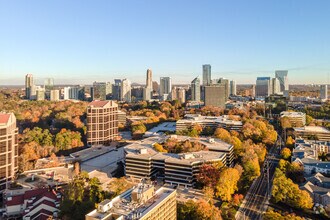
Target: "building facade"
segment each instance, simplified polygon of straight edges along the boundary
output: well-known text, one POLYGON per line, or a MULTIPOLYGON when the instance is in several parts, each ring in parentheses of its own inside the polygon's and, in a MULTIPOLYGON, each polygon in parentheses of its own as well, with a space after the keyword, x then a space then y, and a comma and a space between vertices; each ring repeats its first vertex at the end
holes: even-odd
POLYGON ((256 92, 255 96, 258 97, 264 97, 268 96, 272 94, 272 87, 271 78, 269 77, 257 77, 256 84, 256 92))
POLYGON ((321 85, 320 88, 320 99, 323 100, 327 100, 328 98, 328 85, 321 85))
POLYGON ((27 74, 25 78, 25 93, 26 99, 30 99, 31 95, 31 90, 34 85, 33 75, 31 74, 27 74))
POLYGON ((203 86, 207 86, 211 85, 211 66, 210 64, 206 64, 202 66, 203 72, 203 86))
POLYGON ((16 125, 16 118, 14 114, 0 113, 0 192, 7 188, 7 185, 13 178, 18 169, 18 129, 16 125))
POLYGON ((201 101, 201 95, 200 84, 200 80, 197 76, 191 83, 191 100, 194 101, 199 101, 197 102, 201 101))
POLYGON ((92 95, 92 99, 95 100, 106 100, 106 88, 107 86, 105 82, 94 82, 93 84, 92 95))
POLYGON ((228 89, 226 92, 226 86, 223 84, 215 84, 217 85, 205 86, 204 89, 204 98, 205 106, 212 106, 225 108, 225 104, 227 100, 226 96, 228 93, 228 89))
POLYGON ((276 71, 275 72, 275 77, 279 80, 280 86, 280 92, 288 91, 289 90, 288 77, 288 71, 286 70, 278 70, 276 71))
POLYGON ((236 89, 236 81, 232 80, 231 82, 230 80, 230 91, 229 95, 234 96, 237 94, 236 89))
POLYGON ((171 77, 160 77, 160 82, 159 95, 162 96, 165 94, 171 94, 172 86, 171 77))
POLYGON ((108 145, 112 141, 118 136, 118 104, 113 101, 93 101, 88 105, 87 110, 87 141, 88 145, 108 145))
POLYGON ((121 83, 121 99, 119 100, 127 102, 131 102, 131 88, 132 90, 131 86, 131 82, 127 79, 123 79, 121 83))

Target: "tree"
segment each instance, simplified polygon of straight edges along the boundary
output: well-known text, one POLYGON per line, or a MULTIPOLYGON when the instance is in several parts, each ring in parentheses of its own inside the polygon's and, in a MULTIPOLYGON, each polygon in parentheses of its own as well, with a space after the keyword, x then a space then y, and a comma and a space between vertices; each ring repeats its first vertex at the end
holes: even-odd
POLYGON ((231 201, 232 197, 231 197, 238 188, 237 189, 237 184, 240 178, 239 171, 234 168, 225 168, 221 171, 218 182, 216 186, 216 195, 220 197, 223 201, 231 201))
POLYGON ((216 207, 213 205, 202 199, 201 199, 196 202, 192 200, 188 200, 186 203, 182 204, 178 204, 177 209, 177 219, 180 220, 190 220, 194 219, 203 220, 220 220, 222 219, 221 215, 221 211, 216 207))
POLYGON ((289 136, 286 141, 286 147, 290 149, 293 149, 294 143, 294 141, 292 137, 290 136, 289 136))
POLYGON ((89 179, 89 197, 90 201, 99 203, 100 202, 103 200, 103 196, 102 191, 101 184, 100 180, 96 177, 92 177, 94 178, 89 179))
POLYGON ((220 170, 223 165, 222 163, 220 164, 204 164, 200 167, 200 171, 197 177, 197 181, 203 186, 205 186, 210 187, 214 189, 220 176, 220 170))
POLYGON ((313 121, 314 120, 313 117, 309 116, 311 115, 306 115, 306 125, 310 125, 313 121))
POLYGON ((273 182, 272 196, 273 196, 275 202, 282 202, 295 208, 308 209, 312 208, 313 206, 312 198, 310 196, 306 191, 302 190, 299 189, 298 185, 293 183, 291 179, 288 179, 285 175, 280 169, 276 168, 275 175, 273 182))
POLYGON ((288 160, 291 156, 291 150, 290 149, 285 147, 285 149, 284 147, 281 151, 281 157, 286 160, 288 160))
POLYGON ((167 149, 166 151, 161 144, 157 143, 156 142, 153 146, 155 150, 159 152, 163 152, 167 153, 167 149))

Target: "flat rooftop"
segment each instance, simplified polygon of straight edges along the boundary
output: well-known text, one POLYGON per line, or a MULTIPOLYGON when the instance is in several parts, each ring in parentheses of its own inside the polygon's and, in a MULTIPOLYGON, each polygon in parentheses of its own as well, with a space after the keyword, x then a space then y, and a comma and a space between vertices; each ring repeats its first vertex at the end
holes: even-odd
POLYGON ((147 131, 144 136, 146 137, 150 137, 150 136, 162 134, 162 133, 167 131, 174 132, 176 131, 176 122, 164 122, 155 127, 147 131))
POLYGON ((242 125, 241 118, 240 116, 236 115, 231 115, 213 116, 203 116, 199 114, 186 114, 183 119, 178 120, 177 123, 195 123, 202 122, 207 123, 205 122, 216 123, 225 123, 238 125, 242 125))
POLYGON ((116 149, 116 147, 109 146, 105 146, 101 145, 99 146, 94 146, 77 152, 70 154, 71 157, 83 161, 89 160, 89 159, 97 157, 103 154, 105 154, 116 149))
MULTIPOLYGON (((155 192, 154 196, 147 201, 143 203, 136 202, 132 198, 132 192, 140 189, 141 185, 137 185, 139 186, 134 187, 111 200, 105 200, 98 205, 106 205, 110 203, 112 204, 112 207, 107 210, 106 212, 102 212, 96 209, 86 215, 98 219, 102 219, 108 217, 105 219, 112 219, 113 216, 116 216, 115 220, 116 219, 122 216, 126 219, 134 219, 133 214, 139 213, 140 217, 144 216, 170 195, 176 193, 176 189, 162 187, 155 192)), ((154 186, 144 184, 143 186, 145 190, 149 189, 154 186)))
POLYGON ((307 126, 303 127, 296 127, 295 126, 294 131, 299 132, 309 132, 322 133, 326 133, 330 134, 330 131, 324 127, 318 126, 307 126))
POLYGON ((300 117, 305 116, 305 113, 301 112, 295 112, 285 111, 280 113, 281 117, 286 117, 284 116, 289 117, 300 117))
POLYGON ((126 157, 135 158, 139 158, 159 160, 163 160, 169 162, 184 164, 191 164, 195 162, 204 162, 212 160, 222 160, 226 155, 224 152, 233 150, 233 146, 222 141, 218 139, 212 139, 212 141, 205 137, 197 138, 193 138, 186 136, 171 135, 169 136, 156 136, 150 137, 140 141, 138 141, 129 145, 125 146, 125 150, 127 154, 126 157), (196 141, 204 145, 208 149, 213 151, 202 150, 204 151, 182 153, 178 154, 172 153, 162 153, 157 151, 152 147, 156 143, 163 143, 169 138, 175 138, 179 141, 184 141, 188 140, 192 142, 196 141))

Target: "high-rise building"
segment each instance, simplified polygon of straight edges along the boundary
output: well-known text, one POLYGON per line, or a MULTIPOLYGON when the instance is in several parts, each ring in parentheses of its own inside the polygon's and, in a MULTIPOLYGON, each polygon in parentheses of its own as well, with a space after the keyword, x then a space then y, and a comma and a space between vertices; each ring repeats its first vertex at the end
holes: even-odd
POLYGON ((27 74, 25 78, 25 93, 26 99, 31 99, 31 92, 32 88, 34 85, 33 75, 31 74, 27 74))
POLYGON ((70 87, 64 87, 63 90, 63 99, 65 100, 69 100, 70 99, 69 95, 70 91, 70 87))
POLYGON ((211 66, 210 64, 206 64, 202 66, 203 70, 203 86, 207 86, 211 84, 211 66))
POLYGON ((201 99, 200 81, 200 80, 197 76, 191 83, 191 100, 194 101, 200 101, 201 99))
POLYGON ((113 84, 111 82, 107 82, 106 85, 106 97, 107 101, 111 96, 112 94, 113 84))
POLYGON ((224 78, 221 78, 219 79, 217 84, 220 84, 225 86, 225 96, 226 100, 224 101, 227 101, 229 97, 230 93, 230 85, 229 80, 224 78))
POLYGON ((236 94, 236 82, 233 80, 231 80, 230 83, 230 93, 229 94, 233 96, 237 95, 236 94))
POLYGON ((36 91, 36 99, 37 101, 41 101, 45 100, 45 89, 40 87, 40 89, 39 87, 36 91))
POLYGON ((176 97, 177 95, 177 100, 181 103, 185 103, 186 101, 186 90, 183 88, 177 88, 176 92, 177 91, 176 97))
POLYGON ((280 84, 280 92, 283 92, 289 90, 288 77, 288 71, 286 70, 278 70, 276 71, 275 72, 275 77, 279 80, 280 84))
POLYGON ((119 100, 127 102, 131 102, 131 82, 127 79, 123 79, 121 83, 121 99, 119 100))
POLYGON ((0 192, 7 188, 7 184, 13 179, 18 169, 18 129, 16 125, 16 119, 14 114, 0 113, 0 192))
POLYGON ((223 84, 218 84, 207 86, 205 86, 205 106, 212 106, 225 108, 225 104, 227 99, 226 96, 226 95, 228 92, 227 87, 226 89, 225 83, 221 83, 223 84))
POLYGON ((147 88, 143 88, 143 100, 147 101, 151 100, 152 96, 152 93, 151 88, 145 87, 147 88))
POLYGON ((93 85, 93 94, 92 96, 93 100, 106 100, 106 83, 104 82, 94 82, 93 85))
POLYGON ((152 70, 150 69, 148 69, 147 72, 146 84, 146 88, 148 88, 152 89, 152 70))
POLYGON ((60 91, 58 90, 51 90, 50 93, 50 101, 59 101, 60 97, 60 91))
POLYGON ((167 94, 167 95, 171 93, 172 87, 171 81, 171 77, 160 77, 160 88, 159 95, 162 96, 165 94, 167 94))
POLYGON ((257 77, 256 84, 256 97, 265 97, 271 95, 272 91, 272 87, 271 78, 269 77, 257 77))
POLYGON ((118 133, 118 104, 113 101, 94 101, 88 104, 87 111, 87 141, 88 145, 107 145, 117 137, 118 133))
POLYGON ((54 79, 52 78, 49 78, 45 79, 44 83, 44 87, 46 91, 49 91, 53 89, 54 87, 54 79))
POLYGON ((324 84, 326 85, 321 85, 320 88, 320 99, 325 100, 329 99, 328 98, 328 85, 324 84))
POLYGON ((120 79, 115 79, 114 82, 115 82, 112 87, 112 99, 115 100, 120 100, 121 98, 121 86, 122 80, 120 79))
POLYGON ((281 93, 280 84, 280 80, 279 82, 278 78, 272 78, 272 87, 271 85, 272 89, 272 94, 279 94, 281 93))

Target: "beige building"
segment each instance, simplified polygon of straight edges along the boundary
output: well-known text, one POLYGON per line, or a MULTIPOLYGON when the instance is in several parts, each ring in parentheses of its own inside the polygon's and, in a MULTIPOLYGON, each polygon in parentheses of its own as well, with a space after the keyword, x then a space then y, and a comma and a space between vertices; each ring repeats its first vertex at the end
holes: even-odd
POLYGON ((14 176, 17 171, 18 167, 18 129, 16 125, 16 118, 14 114, 0 113, 0 192, 7 188, 7 184, 14 176))
POLYGON ((306 114, 302 112, 295 112, 283 111, 285 112, 281 112, 280 115, 281 118, 287 117, 290 122, 291 123, 293 127, 300 127, 305 126, 306 122, 306 114))
POLYGON ((205 106, 208 106, 221 107, 225 108, 225 104, 227 100, 228 88, 229 87, 224 84, 215 84, 217 85, 205 86, 205 106))
POLYGON ((143 220, 177 220, 177 212, 176 191, 175 189, 162 187, 156 191, 153 185, 144 184, 140 184, 123 193, 111 200, 105 200, 98 205, 98 208, 87 214, 85 217, 86 220, 102 220, 125 219, 129 219, 134 220, 138 219, 143 220))
POLYGON ((60 99, 60 91, 58 90, 51 90, 50 93, 50 101, 59 101, 60 99))
POLYGON ((322 141, 330 141, 330 131, 324 127, 318 126, 306 126, 304 127, 298 127, 294 128, 294 134, 295 138, 311 139, 314 140, 314 139, 322 141))
POLYGON ((112 141, 118 136, 118 104, 113 101, 93 101, 88 105, 87 110, 87 141, 88 145, 108 145, 112 141))

